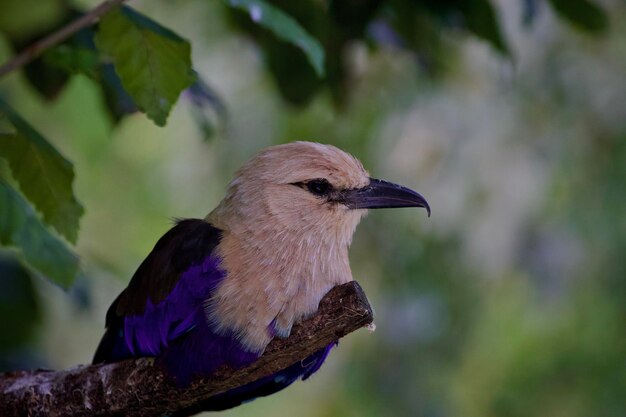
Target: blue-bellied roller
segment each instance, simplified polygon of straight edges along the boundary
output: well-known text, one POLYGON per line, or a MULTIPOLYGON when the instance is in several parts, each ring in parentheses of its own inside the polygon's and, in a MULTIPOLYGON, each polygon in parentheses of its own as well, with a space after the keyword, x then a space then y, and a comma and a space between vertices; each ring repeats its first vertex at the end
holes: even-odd
MULTIPOLYGON (((179 385, 186 385, 195 377, 209 375, 220 366, 243 367, 258 359, 272 338, 289 336, 293 324, 315 313, 322 298, 332 287, 352 280, 348 251, 355 228, 368 209, 411 207, 423 207, 430 213, 430 206, 420 194, 397 184, 372 178, 356 158, 333 146, 309 142, 295 142, 265 148, 242 166, 235 174, 221 203, 203 219, 180 220, 160 239, 136 271, 129 284, 113 302, 106 316, 106 331, 94 357, 94 363, 112 362, 135 357, 153 357, 179 385)), ((281 390, 299 379, 306 379, 318 370, 335 343, 273 375, 213 397, 201 404, 203 410, 222 410, 281 390)))

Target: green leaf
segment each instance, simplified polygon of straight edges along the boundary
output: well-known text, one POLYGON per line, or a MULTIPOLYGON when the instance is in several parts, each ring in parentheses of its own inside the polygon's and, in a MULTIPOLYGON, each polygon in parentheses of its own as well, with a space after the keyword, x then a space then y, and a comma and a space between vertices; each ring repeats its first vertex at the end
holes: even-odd
POLYGON ((52 281, 65 288, 71 285, 78 271, 78 259, 61 240, 51 233, 43 224, 33 209, 23 197, 4 180, 0 178, 0 244, 17 247, 30 265, 52 281))
POLYGON ((603 9, 594 3, 587 0, 549 0, 556 12, 561 16, 569 21, 574 25, 584 30, 591 32, 601 32, 607 29, 608 25, 608 19, 606 14, 603 9))
POLYGON ((254 22, 270 30, 279 38, 294 45, 298 48, 302 50, 315 70, 318 76, 324 76, 324 51, 318 41, 313 37, 294 19, 277 8, 269 4, 262 0, 227 0, 227 4, 234 8, 246 11, 254 22))
POLYGON ((53 227, 71 242, 75 243, 77 239, 79 220, 84 210, 73 194, 72 186, 74 175, 72 164, 67 160, 44 138, 25 121, 9 106, 0 99, 0 111, 16 130, 12 133, 0 132, 0 157, 4 157, 8 162, 13 176, 18 183, 22 192, 42 214, 44 221, 53 227))
POLYGON ((506 56, 510 55, 508 47, 502 35, 495 11, 489 0, 464 0, 459 3, 459 8, 464 17, 466 28, 475 35, 489 42, 499 51, 506 56))
POLYGON ((82 73, 96 79, 97 70, 100 64, 98 55, 95 50, 68 44, 62 44, 48 50, 42 55, 43 61, 47 64, 61 69, 69 73, 82 73))
POLYGON ((110 58, 125 90, 129 93, 138 108, 142 111, 159 126, 164 126, 170 111, 182 91, 191 85, 195 79, 191 64, 191 48, 189 43, 168 29, 127 7, 111 10, 101 19, 95 41, 98 49, 110 58))

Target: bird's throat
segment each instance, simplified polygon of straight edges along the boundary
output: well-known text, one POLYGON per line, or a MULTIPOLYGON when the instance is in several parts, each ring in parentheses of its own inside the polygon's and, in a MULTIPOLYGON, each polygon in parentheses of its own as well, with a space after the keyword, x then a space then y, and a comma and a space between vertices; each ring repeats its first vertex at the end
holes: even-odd
POLYGON ((226 230, 217 249, 226 277, 220 284, 214 295, 207 303, 207 315, 211 325, 220 331, 234 333, 248 350, 261 353, 274 336, 287 337, 294 323, 316 312, 321 299, 332 287, 352 280, 348 257, 348 249, 355 225, 349 225, 349 236, 344 238, 341 234, 320 235, 320 231, 311 230, 296 234, 285 231, 265 229, 261 227, 241 233, 226 230))

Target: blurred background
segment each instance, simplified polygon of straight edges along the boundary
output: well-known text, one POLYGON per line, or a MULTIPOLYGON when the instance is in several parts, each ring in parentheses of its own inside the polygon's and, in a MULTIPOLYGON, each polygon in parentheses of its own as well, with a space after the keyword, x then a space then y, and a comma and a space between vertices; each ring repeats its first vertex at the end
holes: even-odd
MULTIPOLYGON (((626 416, 626 6, 622 0, 595 1, 605 14, 598 16, 584 8, 568 12, 566 1, 492 0, 494 21, 479 12, 476 26, 469 1, 373 2, 346 1, 342 11, 325 1, 272 2, 294 17, 321 42, 327 53, 326 78, 317 77, 299 50, 250 25, 250 18, 215 1, 141 1, 130 5, 191 41, 194 68, 205 81, 204 104, 195 103, 193 91, 184 92, 163 129, 138 113, 121 118, 110 110, 97 83, 82 73, 45 87, 17 72, 0 81, 0 92, 75 165, 75 193, 84 206, 77 248, 82 272, 67 292, 25 268, 10 250, 0 252, 0 370, 68 367, 89 362, 103 332, 105 311, 174 217, 203 217, 218 203, 234 170, 261 147, 296 140, 312 140, 336 145, 360 158, 373 176, 396 181, 422 193, 432 205, 433 217, 412 209, 373 212, 359 225, 351 252, 352 270, 376 309, 376 332, 359 331, 344 338, 317 375, 274 395, 220 414, 224 416, 462 416, 466 417, 567 416, 626 416)), ((9 58, 19 42, 57 24, 67 1, 0 1, 0 63, 9 58), (30 6, 28 14, 13 11, 30 6)), ((98 3, 92 1, 73 1, 71 5, 82 10, 98 3)))

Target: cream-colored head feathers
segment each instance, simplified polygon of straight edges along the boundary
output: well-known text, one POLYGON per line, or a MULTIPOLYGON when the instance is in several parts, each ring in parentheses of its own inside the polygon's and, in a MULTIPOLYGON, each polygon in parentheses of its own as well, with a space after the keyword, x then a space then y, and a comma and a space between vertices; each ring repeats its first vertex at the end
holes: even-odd
POLYGON ((334 146, 317 143, 300 141, 271 147, 264 149, 251 159, 237 172, 236 177, 242 177, 248 180, 256 178, 268 183, 279 184, 288 184, 318 178, 325 178, 337 188, 359 188, 369 183, 369 176, 359 161, 349 154, 334 146))
POLYGON ((312 193, 303 185, 312 180, 324 179, 336 190, 354 189, 367 186, 370 181, 369 175, 357 159, 333 146, 307 142, 295 142, 265 149, 252 158, 239 169, 229 185, 226 196, 217 208, 207 216, 207 220, 224 232, 217 250, 227 275, 218 288, 213 298, 207 301, 207 316, 217 330, 234 332, 249 350, 261 352, 275 334, 287 336, 294 322, 315 312, 322 297, 333 286, 352 280, 348 257, 348 250, 355 228, 366 210, 350 210, 344 205, 330 201, 312 193))
POLYGON ((226 196, 217 208, 207 218, 218 227, 236 231, 248 226, 248 220, 267 220, 284 229, 302 231, 323 221, 324 227, 335 226, 326 222, 330 221, 328 215, 333 213, 337 215, 335 220, 342 222, 343 215, 360 217, 359 213, 350 213, 344 205, 328 204, 295 184, 315 179, 325 179, 336 189, 360 188, 369 184, 369 175, 357 159, 334 146, 308 142, 296 142, 265 148, 242 166, 236 173, 228 188, 226 196))

